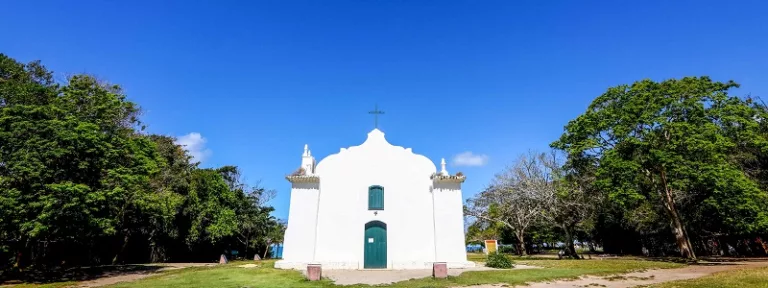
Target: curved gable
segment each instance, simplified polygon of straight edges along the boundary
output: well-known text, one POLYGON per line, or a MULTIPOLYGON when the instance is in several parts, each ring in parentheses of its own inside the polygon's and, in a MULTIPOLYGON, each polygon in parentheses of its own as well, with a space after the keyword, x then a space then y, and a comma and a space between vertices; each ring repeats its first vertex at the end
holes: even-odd
POLYGON ((372 130, 374 131, 369 132, 366 141, 360 145, 347 148, 342 148, 339 153, 333 154, 326 157, 319 162, 316 167, 316 174, 322 177, 325 174, 334 174, 330 171, 338 171, 352 169, 363 169, 362 173, 384 172, 388 170, 408 169, 419 173, 423 173, 422 177, 429 177, 431 173, 436 172, 436 167, 434 163, 426 157, 422 155, 413 153, 411 148, 406 148, 390 144, 384 137, 384 133, 377 129, 372 130))

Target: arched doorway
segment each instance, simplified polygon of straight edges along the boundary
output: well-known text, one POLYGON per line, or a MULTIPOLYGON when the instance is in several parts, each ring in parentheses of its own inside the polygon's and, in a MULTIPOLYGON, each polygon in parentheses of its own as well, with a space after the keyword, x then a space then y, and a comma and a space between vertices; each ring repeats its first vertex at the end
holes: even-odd
POLYGON ((364 253, 364 269, 378 269, 387 268, 387 233, 386 224, 380 221, 372 221, 365 224, 364 253))

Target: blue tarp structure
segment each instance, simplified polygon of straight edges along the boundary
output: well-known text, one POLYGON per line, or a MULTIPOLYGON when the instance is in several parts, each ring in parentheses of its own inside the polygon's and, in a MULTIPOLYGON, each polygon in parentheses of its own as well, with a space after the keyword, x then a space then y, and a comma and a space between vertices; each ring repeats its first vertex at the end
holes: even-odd
POLYGON ((466 251, 469 252, 481 252, 483 251, 483 247, 479 244, 471 244, 466 246, 466 251))
POLYGON ((283 245, 283 243, 278 243, 274 244, 271 244, 270 247, 270 257, 276 259, 282 259, 283 245))

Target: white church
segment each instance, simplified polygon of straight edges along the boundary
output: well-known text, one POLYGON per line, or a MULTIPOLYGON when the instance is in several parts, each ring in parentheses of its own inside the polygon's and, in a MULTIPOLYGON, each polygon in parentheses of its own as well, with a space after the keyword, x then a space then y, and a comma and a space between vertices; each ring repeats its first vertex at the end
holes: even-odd
POLYGON ((442 169, 438 171, 435 164, 425 156, 413 153, 411 149, 390 145, 380 130, 374 128, 361 145, 341 149, 339 153, 328 156, 317 164, 309 149, 305 144, 300 169, 285 178, 292 184, 288 221, 284 242, 283 259, 275 263, 275 267, 285 269, 306 269, 308 264, 320 264, 323 269, 431 269, 434 262, 445 262, 449 268, 466 268, 475 266, 466 257, 461 186, 465 179, 465 175, 451 175, 446 171, 444 158, 441 163, 442 169))

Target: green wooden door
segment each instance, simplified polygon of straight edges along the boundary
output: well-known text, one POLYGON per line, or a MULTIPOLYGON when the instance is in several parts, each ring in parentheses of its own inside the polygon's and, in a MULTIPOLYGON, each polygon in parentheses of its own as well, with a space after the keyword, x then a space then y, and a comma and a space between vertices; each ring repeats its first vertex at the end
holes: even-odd
POLYGON ((387 268, 387 243, 386 224, 378 221, 373 221, 365 224, 364 255, 364 268, 368 269, 387 268))

